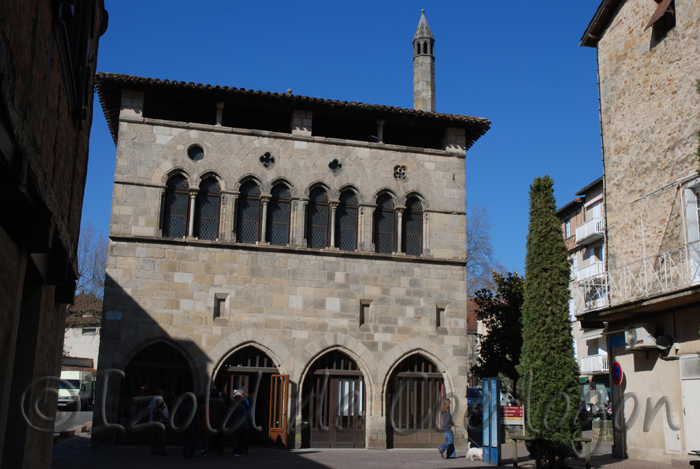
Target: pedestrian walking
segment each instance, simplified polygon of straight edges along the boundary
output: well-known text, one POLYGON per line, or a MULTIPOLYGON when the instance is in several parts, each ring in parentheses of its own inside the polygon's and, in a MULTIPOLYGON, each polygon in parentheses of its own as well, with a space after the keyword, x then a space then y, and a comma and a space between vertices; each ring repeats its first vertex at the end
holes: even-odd
MULTIPOLYGON (((159 422, 163 424, 167 424, 169 420, 169 413, 168 408, 164 401, 163 397, 165 393, 160 389, 155 390, 155 396, 149 404, 150 411, 149 418, 149 422, 159 422)), ((151 455, 168 455, 165 451, 166 447, 166 433, 164 427, 157 425, 153 429, 151 445, 151 455)))
POLYGON ((445 400, 441 409, 440 419, 442 431, 444 432, 446 442, 438 448, 442 458, 444 459, 455 458, 456 454, 454 444, 454 434, 452 428, 458 426, 453 422, 450 410, 450 400, 445 400))

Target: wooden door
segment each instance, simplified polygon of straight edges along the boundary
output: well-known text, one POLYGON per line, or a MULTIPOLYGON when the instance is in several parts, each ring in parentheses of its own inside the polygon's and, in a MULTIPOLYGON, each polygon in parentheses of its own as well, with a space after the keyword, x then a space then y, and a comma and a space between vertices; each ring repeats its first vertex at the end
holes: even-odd
POLYGON ((274 445, 283 445, 286 449, 287 443, 287 411, 289 383, 289 375, 272 374, 271 378, 270 395, 269 430, 269 437, 274 445))
POLYGON ((351 448, 365 448, 365 393, 363 377, 356 374, 347 376, 337 375, 329 375, 324 369, 311 378, 314 380, 310 404, 309 423, 311 427, 310 442, 310 447, 351 448))

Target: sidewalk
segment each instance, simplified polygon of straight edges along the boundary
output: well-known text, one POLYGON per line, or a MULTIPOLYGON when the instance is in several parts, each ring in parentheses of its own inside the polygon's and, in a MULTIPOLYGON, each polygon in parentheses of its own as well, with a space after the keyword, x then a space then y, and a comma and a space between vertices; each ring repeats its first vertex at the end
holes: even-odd
MULTIPOLYGON (((199 466, 209 468, 229 468, 233 465, 243 468, 267 469, 294 468, 327 469, 381 469, 397 467, 408 469, 436 469, 465 467, 482 468, 493 467, 482 462, 465 460, 465 451, 457 451, 458 459, 442 460, 436 449, 397 449, 393 450, 331 449, 286 450, 259 448, 252 448, 248 456, 236 457, 229 453, 209 456, 192 461, 181 461, 182 449, 178 447, 167 447, 168 456, 151 456, 149 447, 126 446, 90 449, 87 433, 75 437, 64 440, 54 446, 51 468, 60 469, 74 469, 78 467, 98 467, 102 469, 114 469, 126 467, 130 469, 160 469, 199 466)), ((591 457, 592 467, 610 469, 669 469, 674 466, 635 460, 623 460, 602 455, 595 455, 591 457)), ((527 453, 524 446, 518 446, 519 467, 534 467, 534 462, 526 457, 527 453)), ((512 467, 512 446, 508 444, 502 447, 504 467, 512 467)), ((585 468, 585 459, 567 461, 570 467, 585 468)))

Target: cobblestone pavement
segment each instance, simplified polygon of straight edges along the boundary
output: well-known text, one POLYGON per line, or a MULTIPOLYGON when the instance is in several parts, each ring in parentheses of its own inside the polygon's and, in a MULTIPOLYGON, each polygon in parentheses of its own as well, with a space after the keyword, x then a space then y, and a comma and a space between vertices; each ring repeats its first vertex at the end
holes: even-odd
MULTIPOLYGON (((328 449, 324 450, 300 450, 288 451, 276 449, 252 448, 248 456, 236 457, 230 453, 214 455, 192 461, 179 460, 183 452, 180 447, 168 447, 168 456, 150 456, 150 448, 141 446, 90 448, 87 434, 64 440, 53 447, 52 469, 74 469, 78 467, 96 467, 100 469, 126 468, 131 469, 159 469, 197 466, 211 468, 249 467, 259 469, 301 468, 318 469, 371 469, 399 467, 409 469, 437 469, 463 467, 492 467, 480 461, 465 460, 465 451, 457 451, 458 459, 443 460, 435 449, 355 450, 328 449)), ((669 469, 674 466, 635 460, 622 460, 610 457, 607 451, 608 456, 599 454, 592 457, 592 467, 610 469, 669 469)), ((524 446, 520 446, 518 451, 520 467, 534 467, 533 461, 527 458, 524 446)), ((512 449, 510 443, 502 448, 504 466, 511 466, 512 449)), ((585 460, 579 459, 568 462, 570 467, 585 468, 585 460)))

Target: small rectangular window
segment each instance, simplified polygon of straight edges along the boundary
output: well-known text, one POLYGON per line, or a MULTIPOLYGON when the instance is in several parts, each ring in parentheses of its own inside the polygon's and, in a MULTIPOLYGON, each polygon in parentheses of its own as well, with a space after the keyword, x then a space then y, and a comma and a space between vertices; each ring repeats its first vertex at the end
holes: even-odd
POLYGON ((359 321, 359 326, 362 326, 368 324, 369 320, 370 307, 372 300, 360 300, 359 321))
POLYGON ((444 327, 445 319, 445 314, 446 308, 443 306, 437 306, 436 309, 436 328, 444 327))
POLYGON ((569 218, 565 223, 565 232, 567 240, 570 236, 571 238, 571 221, 569 218))
POLYGON ((82 335, 96 335, 97 333, 97 329, 95 328, 83 328, 82 331, 82 335))
POLYGON ((225 303, 228 296, 227 294, 220 293, 216 293, 215 295, 213 309, 213 319, 219 318, 223 318, 227 317, 226 310, 226 305, 225 303))
POLYGON ((653 23, 653 42, 657 43, 663 39, 671 29, 675 28, 676 22, 675 0, 655 0, 658 6, 647 27, 653 23))

